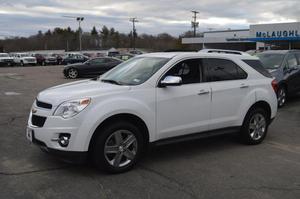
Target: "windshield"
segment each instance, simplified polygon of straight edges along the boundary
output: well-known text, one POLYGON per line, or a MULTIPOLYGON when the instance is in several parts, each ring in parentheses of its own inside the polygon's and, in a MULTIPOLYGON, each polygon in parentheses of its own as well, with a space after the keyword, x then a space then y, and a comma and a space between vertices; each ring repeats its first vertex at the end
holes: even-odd
POLYGON ((285 54, 273 53, 263 53, 255 55, 259 57, 263 65, 266 69, 275 69, 279 68, 281 64, 283 61, 285 54))
POLYGON ((3 54, 0 54, 0 57, 9 57, 9 55, 5 53, 1 53, 3 54))
POLYGON ((105 82, 126 85, 137 85, 141 84, 147 80, 156 72, 170 60, 170 59, 166 58, 154 57, 135 57, 137 58, 133 58, 128 61, 121 64, 117 66, 113 69, 103 75, 99 80, 105 82))

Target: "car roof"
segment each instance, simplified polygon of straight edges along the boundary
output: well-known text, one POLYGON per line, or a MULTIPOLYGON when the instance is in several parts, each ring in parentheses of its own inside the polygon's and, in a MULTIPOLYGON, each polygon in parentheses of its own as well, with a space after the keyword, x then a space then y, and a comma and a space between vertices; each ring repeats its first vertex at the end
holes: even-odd
POLYGON ((223 58, 242 59, 251 59, 256 60, 260 58, 246 54, 241 55, 235 54, 216 53, 198 52, 158 52, 156 53, 149 53, 140 55, 137 57, 156 57, 169 58, 169 59, 177 57, 177 58, 192 57, 197 57, 201 56, 206 57, 214 57, 223 58))

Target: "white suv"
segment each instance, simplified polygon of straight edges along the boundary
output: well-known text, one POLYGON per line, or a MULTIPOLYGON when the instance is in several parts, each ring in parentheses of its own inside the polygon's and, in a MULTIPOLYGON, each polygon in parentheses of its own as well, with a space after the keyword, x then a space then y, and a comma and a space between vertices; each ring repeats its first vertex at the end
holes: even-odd
POLYGON ((53 153, 67 160, 83 160, 89 155, 97 167, 110 172, 123 172, 133 167, 149 143, 165 143, 225 133, 239 132, 242 139, 249 144, 257 144, 263 141, 267 133, 268 127, 275 116, 277 111, 277 100, 275 92, 277 85, 274 79, 262 68, 258 59, 249 55, 238 55, 211 53, 153 53, 141 55, 124 62, 97 79, 79 81, 50 88, 39 93, 33 105, 28 121, 27 138, 48 152, 53 153))

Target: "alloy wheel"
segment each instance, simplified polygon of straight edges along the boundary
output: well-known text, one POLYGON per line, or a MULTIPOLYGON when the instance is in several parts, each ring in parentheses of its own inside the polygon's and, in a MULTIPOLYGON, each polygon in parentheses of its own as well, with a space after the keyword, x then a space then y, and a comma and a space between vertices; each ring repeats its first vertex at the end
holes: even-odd
POLYGON ((280 88, 278 92, 278 103, 279 107, 281 107, 285 104, 286 100, 286 93, 284 88, 280 88))
POLYGON ((249 132, 250 136, 253 140, 257 140, 261 139, 264 135, 266 131, 267 127, 267 123, 265 118, 262 114, 258 113, 255 113, 250 120, 249 127, 249 132))
POLYGON ((72 68, 68 70, 68 76, 73 79, 77 78, 78 74, 78 71, 75 69, 72 68))
POLYGON ((108 137, 105 143, 104 148, 104 154, 105 158, 110 165, 114 167, 118 168, 126 166, 132 162, 136 156, 138 148, 137 139, 133 133, 127 130, 117 130, 108 137))

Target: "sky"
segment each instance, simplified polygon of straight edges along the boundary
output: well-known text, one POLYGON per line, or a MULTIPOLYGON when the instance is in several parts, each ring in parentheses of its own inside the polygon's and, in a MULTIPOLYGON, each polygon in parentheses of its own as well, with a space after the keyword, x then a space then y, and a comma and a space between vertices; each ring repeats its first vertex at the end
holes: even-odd
POLYGON ((233 29, 240 29, 249 28, 249 24, 266 23, 294 22, 300 20, 300 0, 146 0, 116 0, 112 1, 106 0, 0 0, 0 37, 19 36, 27 36, 35 34, 40 30, 44 31, 58 27, 64 28, 69 26, 73 29, 78 28, 78 24, 75 19, 62 17, 65 16, 81 16, 85 18, 82 24, 83 31, 90 31, 94 25, 98 30, 104 25, 109 27, 113 27, 118 31, 126 33, 130 32, 132 25, 128 18, 135 17, 139 20, 136 27, 138 34, 144 33, 151 34, 156 34, 165 32, 170 34, 176 36, 191 29, 191 25, 192 15, 191 10, 195 10, 199 11, 198 17, 199 27, 198 31, 233 29))

